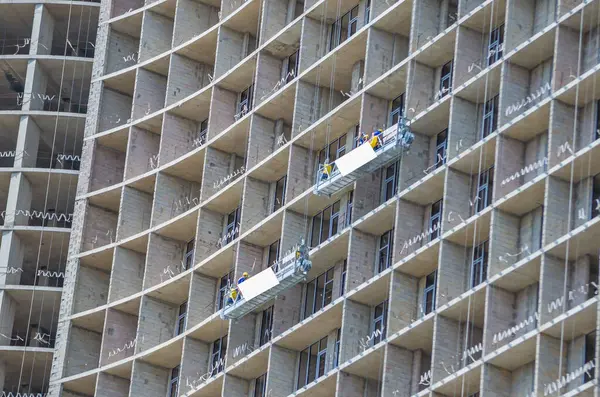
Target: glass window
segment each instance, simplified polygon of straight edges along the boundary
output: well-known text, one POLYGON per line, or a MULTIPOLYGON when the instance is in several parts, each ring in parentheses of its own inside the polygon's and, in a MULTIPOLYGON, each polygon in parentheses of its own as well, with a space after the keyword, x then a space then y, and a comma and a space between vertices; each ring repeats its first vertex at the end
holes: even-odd
POLYGON ((486 102, 483 108, 482 139, 486 137, 492 133, 497 129, 498 111, 498 94, 495 97, 486 102))
POLYGON ((270 341, 272 337, 273 317, 273 306, 271 306, 264 310, 262 314, 261 326, 260 335, 260 347, 270 341))
POLYGON ((376 306, 374 310, 372 327, 374 333, 372 341, 372 345, 375 345, 385 339, 386 335, 387 313, 388 300, 385 301, 376 306))
POLYGON ((397 192, 398 185, 397 182, 399 171, 399 162, 396 162, 382 169, 383 175, 383 192, 382 196, 383 202, 390 200, 397 192))
POLYGON ((340 208, 340 202, 339 200, 313 217, 313 224, 311 238, 311 246, 314 247, 338 233, 338 224, 340 208))
POLYGON ((360 139, 360 128, 358 124, 355 127, 355 128, 352 147, 353 149, 357 147, 360 139))
POLYGON ((504 34, 504 24, 491 31, 490 36, 490 40, 488 50, 488 66, 492 65, 502 57, 503 50, 504 48, 503 44, 504 34))
POLYGON ((184 262, 185 270, 187 270, 191 268, 193 264, 194 248, 195 240, 193 239, 186 244, 186 247, 184 255, 184 262))
POLYGON ((596 139, 600 138, 600 101, 599 99, 596 103, 596 130, 594 134, 594 139, 596 139))
POLYGON ((169 382, 169 397, 177 397, 178 393, 179 368, 179 366, 177 366, 172 369, 169 382))
MULTIPOLYGON (((268 259, 267 266, 272 266, 276 263, 279 258, 280 240, 277 240, 269 246, 268 259)), ((277 269, 274 269, 275 272, 277 272, 277 269)))
POLYGON ((390 113, 390 126, 398 124, 399 120, 403 115, 404 103, 404 93, 396 98, 391 102, 390 113))
POLYGON ((175 336, 179 335, 183 332, 185 331, 186 324, 187 302, 184 302, 179 308, 179 312, 176 325, 175 336))
POLYGON ((288 64, 287 71, 285 79, 285 83, 287 83, 294 79, 297 75, 298 70, 299 52, 300 51, 296 51, 288 57, 288 64))
POLYGON ((484 209, 491 204, 492 200, 493 182, 494 167, 492 167, 487 170, 482 172, 479 176, 478 188, 476 200, 476 211, 477 213, 484 209))
POLYGON ((431 231, 430 236, 430 241, 436 239, 440 234, 441 221, 442 209, 442 200, 440 200, 433 204, 432 204, 430 221, 429 223, 429 227, 431 231))
POLYGON ((435 271, 427 276, 426 277, 426 282, 424 292, 423 310, 423 314, 426 315, 435 310, 435 303, 436 297, 435 299, 436 285, 436 275, 437 271, 435 271))
POLYGON ((437 168, 445 164, 446 160, 447 140, 447 129, 437 134, 436 141, 436 151, 435 164, 437 168))
POLYGON ((440 99, 449 93, 452 87, 452 80, 453 60, 443 65, 441 70, 440 87, 440 99))
POLYGON ((333 297, 334 267, 332 267, 324 273, 317 277, 307 284, 304 313, 304 318, 308 317, 320 310, 331 302, 333 297))
POLYGON ((379 273, 390 267, 392 260, 393 247, 393 243, 394 229, 391 229, 380 236, 379 246, 378 269, 378 273, 379 273))
POLYGON ((338 329, 337 332, 335 346, 335 350, 333 368, 337 368, 339 364, 340 343, 341 341, 341 329, 338 329))
POLYGON ((327 159, 330 164, 336 160, 341 157, 345 154, 346 133, 339 138, 332 141, 321 150, 320 150, 318 158, 319 164, 324 164, 327 159))
POLYGON ((209 118, 207 118, 200 123, 200 130, 198 138, 198 144, 195 145, 198 146, 205 144, 207 140, 207 139, 208 119, 209 118))
POLYGON ((267 373, 264 374, 259 377, 255 379, 255 384, 254 397, 267 397, 266 390, 266 379, 267 373))
POLYGON ((218 339, 213 342, 212 350, 211 363, 211 377, 217 374, 223 370, 225 361, 227 345, 227 335, 226 335, 218 339))
POLYGON ((488 255, 488 240, 474 247, 473 260, 471 268, 471 288, 476 286, 483 282, 487 277, 488 255))
POLYGON ((239 232, 239 219, 240 211, 239 207, 229 214, 227 219, 226 236, 226 244, 227 244, 234 240, 238 236, 239 232))
POLYGON ((353 198, 353 191, 350 191, 348 195, 347 205, 346 212, 346 220, 345 225, 347 226, 351 225, 352 221, 353 198))
POLYGON ((240 117, 246 114, 252 107, 252 103, 253 85, 252 85, 248 87, 248 88, 241 92, 240 97, 240 103, 239 101, 237 112, 240 117))
POLYGON ((371 1, 372 0, 366 0, 365 13, 365 19, 364 23, 365 25, 369 23, 370 19, 371 1))
MULTIPOLYGON (((593 331, 585 336, 585 340, 584 361, 582 364, 582 366, 591 361, 595 364, 596 338, 596 331, 593 331)), ((595 368, 591 368, 589 371, 585 372, 584 377, 583 383, 586 383, 595 379, 595 368)))
POLYGON ((297 389, 301 388, 317 379, 325 373, 327 346, 327 336, 318 341, 301 352, 300 356, 300 360, 298 382, 297 389))
POLYGON ((600 174, 598 174, 593 177, 592 190, 591 214, 592 219, 600 214, 600 174))
POLYGON ((223 308, 224 307, 224 303, 227 296, 229 285, 231 284, 231 280, 233 280, 233 271, 222 277, 221 278, 219 288, 217 300, 217 311, 223 308))
POLYGON ((275 195, 273 211, 274 212, 276 211, 284 205, 285 201, 286 176, 284 176, 276 182, 275 187, 275 195))
POLYGON ((345 259, 343 263, 343 267, 341 276, 340 285, 340 295, 344 295, 345 291, 345 287, 347 271, 347 260, 345 259))
POLYGON ((342 43, 350 37, 357 31, 358 13, 358 5, 345 14, 335 22, 333 24, 331 30, 330 51, 332 50, 342 43))

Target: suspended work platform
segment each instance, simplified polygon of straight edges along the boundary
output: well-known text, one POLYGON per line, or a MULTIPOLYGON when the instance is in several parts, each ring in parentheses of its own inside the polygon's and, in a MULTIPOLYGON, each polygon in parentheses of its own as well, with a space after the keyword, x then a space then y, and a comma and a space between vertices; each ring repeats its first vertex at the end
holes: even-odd
MULTIPOLYGON (((237 288, 241 293, 233 303, 225 304, 220 317, 227 320, 236 320, 255 310, 274 298, 282 292, 306 280, 308 273, 312 267, 312 263, 309 259, 308 248, 303 240, 300 246, 277 263, 236 286, 231 288, 237 288)), ((226 303, 228 298, 229 294, 225 297, 226 303)))
POLYGON ((402 152, 410 147, 414 139, 414 135, 408 126, 406 118, 400 118, 398 124, 388 128, 377 138, 382 140, 382 144, 373 149, 369 142, 364 143, 335 161, 333 165, 333 169, 327 170, 327 167, 321 164, 317 173, 317 179, 314 189, 314 193, 318 195, 330 196, 335 193, 341 190, 363 176, 372 173, 386 164, 401 154, 402 152))

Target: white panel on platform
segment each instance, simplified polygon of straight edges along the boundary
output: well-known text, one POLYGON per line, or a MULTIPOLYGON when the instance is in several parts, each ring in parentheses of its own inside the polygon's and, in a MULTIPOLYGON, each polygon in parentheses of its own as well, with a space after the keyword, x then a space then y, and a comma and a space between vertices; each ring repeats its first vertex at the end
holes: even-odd
POLYGON ((376 155, 372 147, 367 143, 365 143, 335 161, 335 164, 342 175, 343 176, 347 175, 376 158, 376 155))
POLYGON ((238 286, 242 294, 242 297, 247 301, 278 285, 279 281, 276 276, 272 269, 270 267, 252 277, 240 284, 238 286))

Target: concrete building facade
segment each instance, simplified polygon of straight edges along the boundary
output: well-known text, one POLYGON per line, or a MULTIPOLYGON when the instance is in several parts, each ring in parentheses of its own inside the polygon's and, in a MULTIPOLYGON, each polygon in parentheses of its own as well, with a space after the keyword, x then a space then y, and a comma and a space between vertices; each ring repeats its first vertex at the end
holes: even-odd
POLYGON ((598 104, 600 97, 600 1, 554 0, 113 0, 102 2, 70 244, 48 396, 126 397, 203 396, 252 397, 541 396, 599 396, 597 362, 600 207, 600 152, 598 104), (247 271, 252 276, 274 264, 303 240, 309 245, 312 267, 306 281, 282 292, 265 305, 235 321, 221 317, 227 287, 247 271), (410 148, 373 173, 359 177, 330 196, 319 194, 320 166, 355 150, 361 132, 393 128, 405 116, 415 137, 410 148))
POLYGON ((40 396, 48 391, 69 243, 83 140, 100 2, 88 1, 0 1, 0 154, 0 392, 4 395, 40 396))

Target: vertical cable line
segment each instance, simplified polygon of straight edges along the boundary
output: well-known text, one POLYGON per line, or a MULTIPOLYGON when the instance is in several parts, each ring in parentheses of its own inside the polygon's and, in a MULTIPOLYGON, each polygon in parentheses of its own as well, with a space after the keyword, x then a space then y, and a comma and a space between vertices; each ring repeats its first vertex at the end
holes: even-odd
MULTIPOLYGON (((73 2, 73 0, 69 0, 69 9, 64 51, 63 56, 61 72, 61 79, 58 92, 58 98, 57 113, 55 117, 55 123, 51 150, 50 163, 48 170, 48 175, 46 187, 46 191, 44 201, 44 214, 47 210, 50 182, 52 174, 52 160, 54 157, 54 153, 59 120, 60 116, 60 106, 62 94, 62 89, 64 81, 65 68, 66 64, 68 39, 70 30, 73 2)), ((29 338, 30 327, 33 310, 33 306, 35 299, 36 286, 34 285, 32 289, 32 295, 28 317, 28 326, 25 337, 26 342, 29 338)), ((42 226, 40 233, 40 241, 38 245, 35 274, 37 276, 39 269, 42 243, 44 235, 44 229, 42 226)), ((25 362, 25 354, 23 354, 21 361, 18 384, 17 387, 20 388, 25 362)), ((33 376, 33 371, 35 362, 35 358, 32 364, 30 379, 31 380, 33 376)), ((42 296, 42 308, 43 306, 44 296, 42 296)), ((27 349, 27 344, 24 348, 24 353, 27 349)), ((31 383, 29 386, 29 390, 31 390, 31 383)), ((81 26, 78 31, 81 32, 81 26)), ((60 190, 59 188, 57 194, 59 194, 60 190)), ((48 255, 50 256, 50 251, 48 255)))
MULTIPOLYGON (((572 138, 574 155, 577 147, 577 129, 579 106, 579 92, 581 81, 581 77, 582 59, 585 55, 586 50, 583 46, 583 41, 585 13, 585 7, 581 9, 580 23, 579 46, 577 65, 577 79, 579 80, 576 85, 572 138)), ((568 303, 567 296, 569 269, 569 256, 571 235, 566 241, 565 263, 562 301, 561 314, 564 315, 567 310, 568 303)), ((574 157, 571 162, 570 173, 569 202, 567 220, 567 234, 571 234, 571 220, 573 204, 573 188, 575 163, 576 157, 574 157)), ((562 319, 560 325, 561 329, 559 363, 557 379, 560 379, 563 372, 563 358, 565 327, 565 323, 566 319, 562 319)), ((596 48, 594 53, 595 65, 598 66, 598 42, 596 39, 596 48)), ((576 244, 576 256, 575 260, 577 260, 579 249, 579 241, 576 244)), ((560 395, 560 390, 567 385, 561 385, 559 381, 559 387, 556 393, 560 395)), ((595 99, 595 90, 596 86, 594 79, 592 98, 595 99)), ((591 168, 591 154, 588 163, 588 175, 591 168)), ((591 195, 592 199, 592 206, 589 207, 590 211, 590 217, 593 204, 593 190, 591 195)), ((573 325, 571 336, 574 336, 575 325, 573 325)), ((600 9, 598 15, 600 20, 600 9)), ((599 22, 597 18, 596 24, 599 22)), ((591 66, 590 70, 594 69, 591 66)), ((582 184, 583 178, 580 182, 582 184)), ((592 32, 590 31, 590 37, 592 32)))

